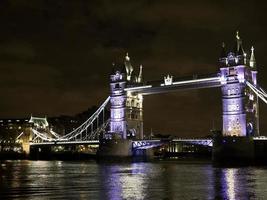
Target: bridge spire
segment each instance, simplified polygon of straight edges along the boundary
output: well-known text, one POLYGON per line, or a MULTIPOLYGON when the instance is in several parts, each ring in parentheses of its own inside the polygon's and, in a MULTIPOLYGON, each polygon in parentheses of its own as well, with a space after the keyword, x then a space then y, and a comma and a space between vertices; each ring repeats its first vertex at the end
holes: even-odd
POLYGON ((133 68, 131 64, 130 59, 128 52, 126 54, 124 63, 127 75, 126 79, 128 80, 126 81, 130 81, 131 80, 131 76, 133 71, 133 68))
POLYGON ((225 44, 226 43, 222 42, 222 45, 220 58, 226 58, 227 56, 226 49, 225 48, 225 44))
POLYGON ((235 50, 236 55, 244 56, 245 53, 242 45, 242 41, 239 35, 239 31, 236 31, 236 46, 234 50, 235 50))
POLYGON ((221 51, 220 58, 219 56, 219 61, 220 67, 224 67, 228 65, 227 54, 225 47, 225 43, 223 42, 222 41, 221 51))
POLYGON ((239 40, 240 40, 239 33, 238 29, 236 32, 236 39, 239 40))
POLYGON ((256 61, 254 53, 254 48, 252 45, 251 49, 251 53, 249 65, 250 67, 255 68, 256 66, 256 61))
POLYGON ((143 69, 142 65, 140 65, 139 74, 137 80, 138 83, 141 83, 143 80, 142 73, 142 69, 143 69))

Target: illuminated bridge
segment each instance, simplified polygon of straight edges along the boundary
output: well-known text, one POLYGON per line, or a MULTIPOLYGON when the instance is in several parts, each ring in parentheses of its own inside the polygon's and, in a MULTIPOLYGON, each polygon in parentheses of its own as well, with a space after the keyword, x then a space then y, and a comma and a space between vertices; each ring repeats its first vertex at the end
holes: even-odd
MULTIPOLYGON (((166 74, 161 80, 151 81, 143 81, 142 65, 136 74, 127 53, 123 67, 114 66, 112 73, 110 75, 110 94, 94 114, 87 119, 84 123, 68 134, 62 135, 49 129, 46 123, 33 117, 30 121, 34 124, 30 140, 30 145, 75 144, 98 144, 102 145, 101 141, 106 141, 105 144, 112 140, 116 145, 120 139, 120 145, 124 145, 121 141, 130 141, 130 145, 132 149, 146 149, 160 146, 165 144, 170 141, 156 140, 144 140, 143 125, 143 98, 148 95, 185 90, 189 90, 205 88, 220 88, 222 93, 222 136, 227 137, 254 137, 254 140, 267 140, 263 137, 260 137, 259 130, 259 113, 258 98, 267 104, 267 94, 260 86, 257 81, 258 74, 253 46, 249 54, 244 51, 241 39, 237 32, 236 39, 236 46, 235 50, 227 52, 223 44, 222 51, 219 61, 219 71, 211 74, 203 75, 194 75, 187 77, 177 77, 166 74), (105 120, 107 107, 110 111, 109 120, 105 120)), ((173 141, 212 146, 212 139, 173 139, 173 141)))

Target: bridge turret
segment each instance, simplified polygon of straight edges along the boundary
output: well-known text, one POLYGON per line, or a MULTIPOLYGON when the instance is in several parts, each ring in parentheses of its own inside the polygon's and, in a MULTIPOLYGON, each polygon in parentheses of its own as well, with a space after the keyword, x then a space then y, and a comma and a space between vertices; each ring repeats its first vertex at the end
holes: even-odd
MULTIPOLYGON (((247 106, 248 116, 247 116, 249 120, 248 125, 248 131, 249 133, 254 135, 255 136, 259 136, 259 111, 258 96, 249 88, 247 88, 247 92, 248 98, 247 106)), ((256 61, 254 53, 254 48, 252 45, 251 49, 251 53, 249 63, 249 67, 250 65, 247 75, 248 73, 248 81, 250 81, 256 88, 257 86, 257 75, 258 71, 257 70, 256 61)))
POLYGON ((254 48, 252 45, 251 50, 251 54, 250 58, 249 65, 251 68, 256 68, 256 61, 254 53, 254 48))
POLYGON ((127 52, 126 54, 124 63, 126 71, 127 81, 131 81, 132 76, 133 68, 130 61, 130 58, 127 52))
POLYGON ((221 55, 219 59, 219 63, 220 67, 229 67, 234 66, 243 65, 247 63, 247 57, 245 52, 243 48, 242 41, 239 35, 239 33, 237 30, 236 35, 236 41, 233 50, 227 53, 225 48, 225 44, 223 42, 222 46, 221 55))
POLYGON ((137 80, 138 83, 142 83, 143 81, 143 74, 142 76, 143 72, 142 73, 143 68, 142 65, 140 65, 139 70, 139 74, 137 80))

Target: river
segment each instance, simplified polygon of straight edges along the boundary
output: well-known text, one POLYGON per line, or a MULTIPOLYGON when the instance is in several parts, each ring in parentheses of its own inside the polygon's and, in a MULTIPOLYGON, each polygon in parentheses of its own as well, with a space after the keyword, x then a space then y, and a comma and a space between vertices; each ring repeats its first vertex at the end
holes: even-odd
POLYGON ((0 176, 0 199, 54 199, 112 199, 116 200, 125 199, 144 199, 148 200, 165 199, 227 199, 231 200, 242 199, 267 199, 267 167, 218 168, 212 166, 211 162, 205 161, 200 161, 160 160, 151 162, 123 163, 98 163, 94 161, 36 161, 20 160, 22 161, 1 161, 0 176))

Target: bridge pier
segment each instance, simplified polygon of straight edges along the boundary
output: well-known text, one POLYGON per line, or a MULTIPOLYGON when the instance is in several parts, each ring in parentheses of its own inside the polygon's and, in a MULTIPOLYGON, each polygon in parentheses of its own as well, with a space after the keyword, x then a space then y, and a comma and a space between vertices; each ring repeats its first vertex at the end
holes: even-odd
POLYGON ((215 135, 213 139, 212 158, 212 160, 215 165, 217 164, 238 165, 249 164, 253 164, 253 163, 255 159, 255 153, 254 149, 255 149, 254 141, 252 137, 243 137, 229 136, 225 136, 215 135))
POLYGON ((29 158, 35 160, 45 159, 50 160, 51 158, 51 146, 49 145, 37 145, 35 146, 30 146, 29 158))
POLYGON ((104 158, 111 157, 130 157, 133 155, 132 146, 132 140, 122 139, 113 139, 109 140, 103 139, 105 140, 100 140, 99 149, 97 153, 97 156, 100 158, 106 157, 104 158))
POLYGON ((153 160, 154 157, 155 159, 155 150, 154 148, 151 148, 147 149, 139 149, 133 150, 133 152, 132 157, 135 158, 133 159, 138 161, 142 160, 140 161, 149 160, 153 160))

